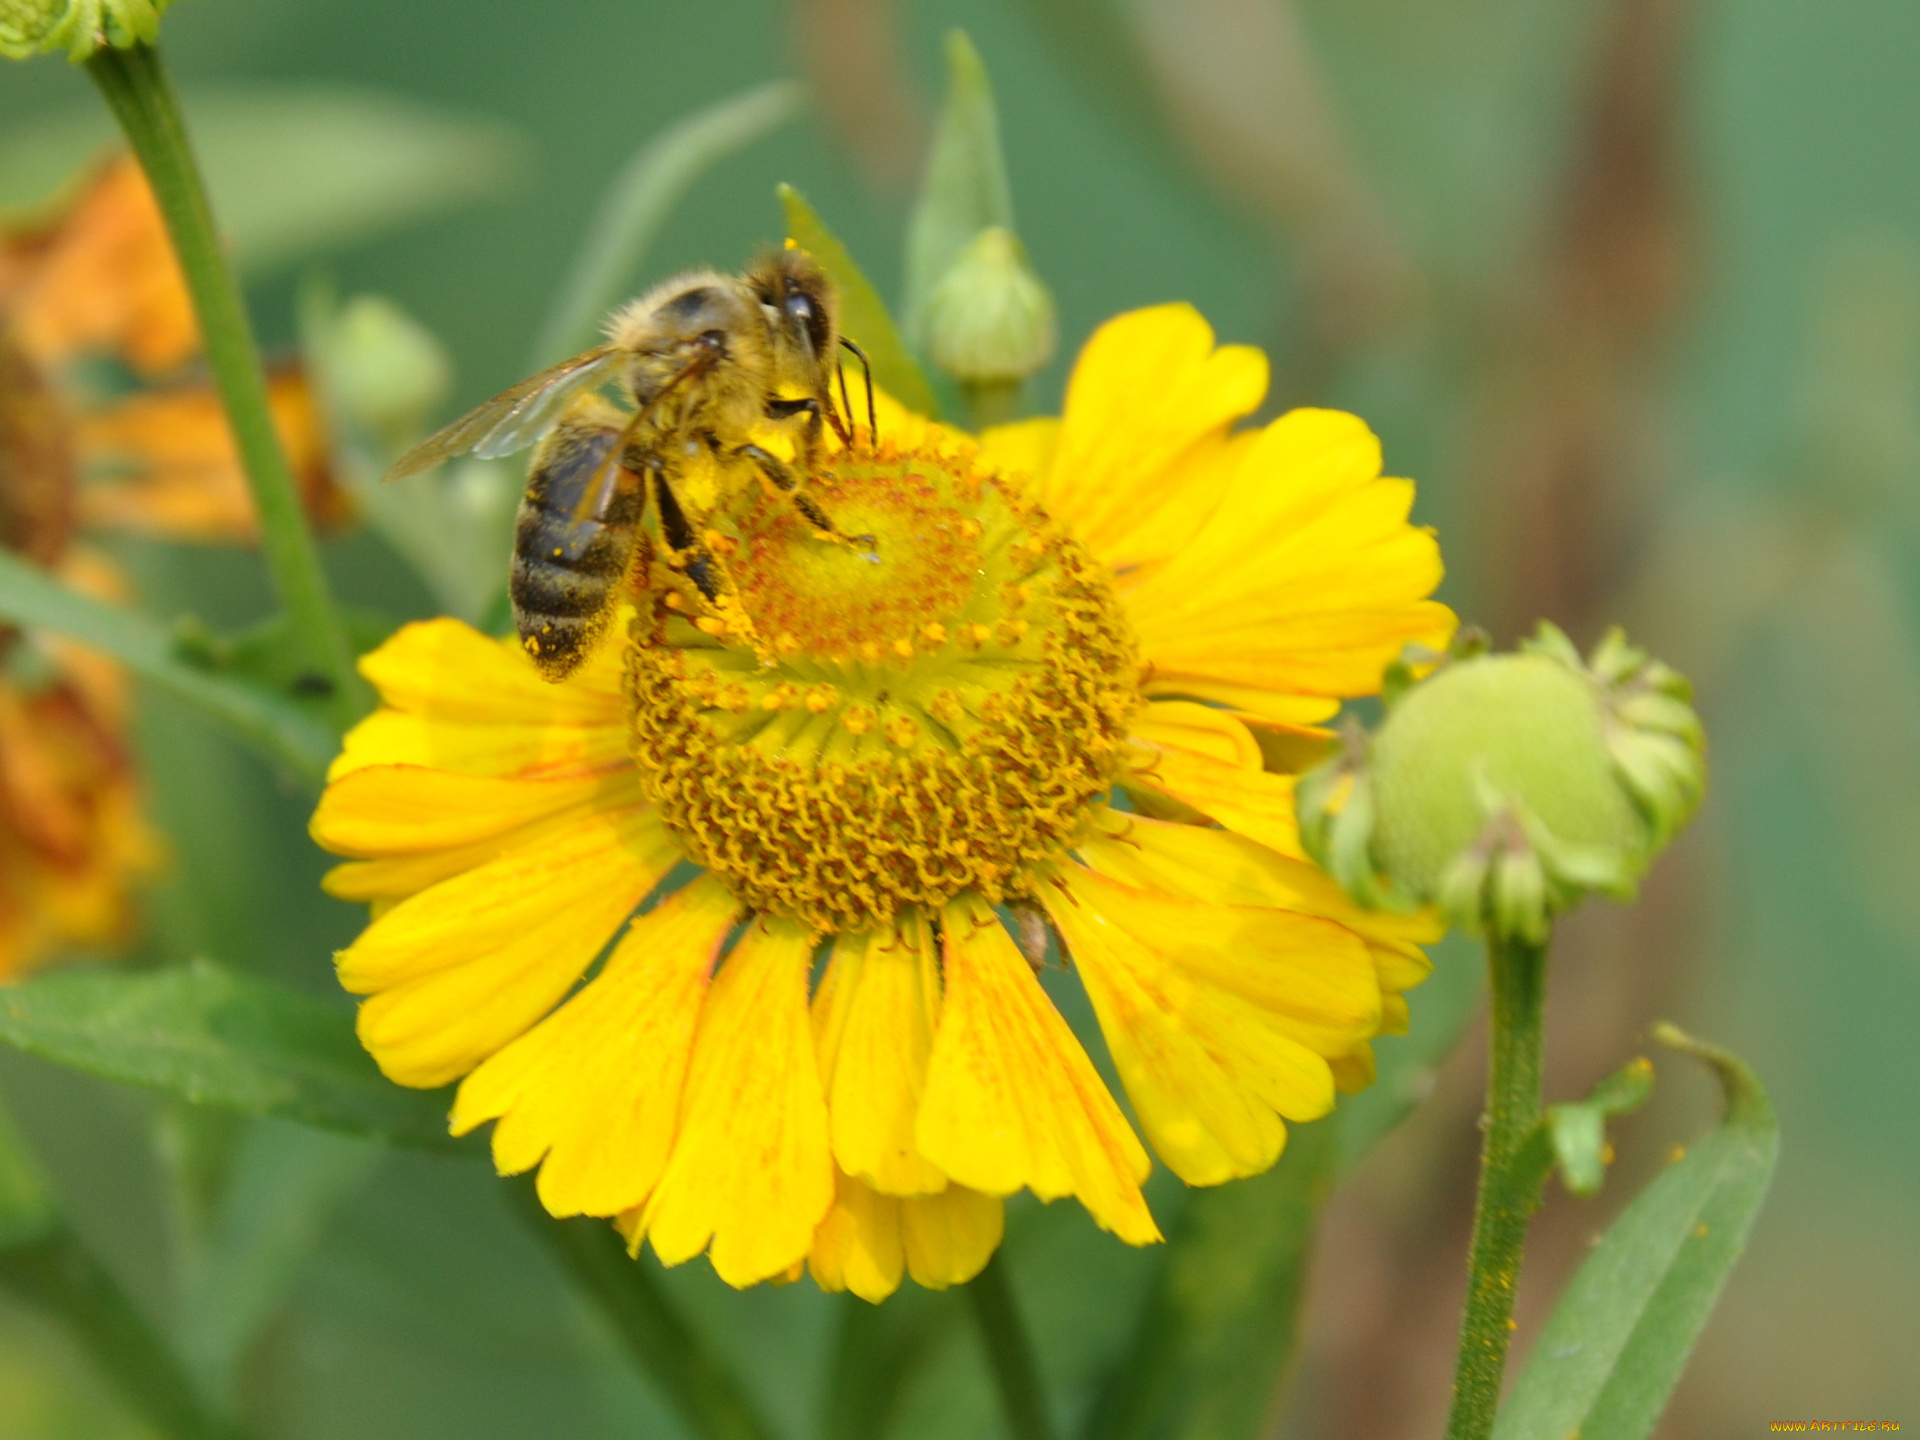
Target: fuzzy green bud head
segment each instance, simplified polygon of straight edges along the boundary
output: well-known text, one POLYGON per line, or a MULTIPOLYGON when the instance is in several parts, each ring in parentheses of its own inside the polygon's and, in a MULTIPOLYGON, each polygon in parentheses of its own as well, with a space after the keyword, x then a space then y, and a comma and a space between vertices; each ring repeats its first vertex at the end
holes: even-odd
POLYGON ((928 297, 926 320, 927 348, 936 365, 966 385, 1016 384, 1046 366, 1056 346, 1056 318, 1053 297, 1030 265, 1019 239, 1005 227, 992 226, 980 231, 935 284, 928 297))
POLYGON ((386 298, 366 294, 349 301, 329 323, 317 349, 328 397, 340 416, 398 446, 414 438, 451 387, 451 365, 439 340, 386 298))
POLYGON ((64 49, 73 63, 80 63, 105 46, 123 48, 157 39, 160 15, 171 0, 0 0, 0 54, 22 59, 35 53, 64 49))
POLYGON ((1586 663, 1558 630, 1545 626, 1518 654, 1463 654, 1403 691, 1379 730, 1362 744, 1351 736, 1344 755, 1302 780, 1299 793, 1303 837, 1330 872, 1364 903, 1380 904, 1383 896, 1438 906, 1458 924, 1538 941, 1556 916, 1591 891, 1630 897, 1638 876, 1696 808, 1704 788, 1703 736, 1680 677, 1611 633, 1586 663))

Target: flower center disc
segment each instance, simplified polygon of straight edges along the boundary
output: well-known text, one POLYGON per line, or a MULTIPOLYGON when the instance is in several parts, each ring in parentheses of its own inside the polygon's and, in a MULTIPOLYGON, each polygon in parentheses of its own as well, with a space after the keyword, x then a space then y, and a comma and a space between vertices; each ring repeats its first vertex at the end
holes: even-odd
POLYGON ((722 555, 754 635, 717 634, 682 578, 656 569, 633 626, 628 674, 633 750, 647 790, 691 859, 723 876, 744 902, 830 932, 880 926, 906 905, 939 905, 968 888, 996 903, 1030 892, 1032 865, 1058 855, 1077 835, 1090 799, 1106 791, 1138 695, 1135 647, 1101 568, 1058 524, 961 460, 884 446, 837 455, 808 481, 808 492, 844 534, 873 537, 871 550, 820 539, 790 503, 755 486, 716 519, 722 555))

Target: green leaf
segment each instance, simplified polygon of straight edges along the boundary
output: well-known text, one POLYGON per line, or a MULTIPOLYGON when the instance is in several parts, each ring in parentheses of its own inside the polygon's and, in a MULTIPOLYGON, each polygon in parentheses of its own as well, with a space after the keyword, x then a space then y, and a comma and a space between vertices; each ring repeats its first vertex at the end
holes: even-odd
POLYGON ((1653 1093, 1654 1071, 1650 1061, 1638 1057, 1599 1082, 1584 1101, 1549 1106, 1543 1119, 1554 1163, 1558 1166, 1567 1189, 1575 1195, 1588 1196, 1598 1193, 1602 1185, 1608 1157, 1605 1124, 1609 1118, 1635 1110, 1653 1093))
POLYGON ((1096 1403, 1087 1426, 1087 1440, 1256 1440, 1265 1433, 1270 1401, 1293 1353, 1296 1313, 1318 1212, 1337 1178, 1341 1148, 1337 1122, 1290 1126, 1288 1147, 1276 1165, 1263 1175, 1193 1192, 1167 1244, 1134 1344, 1096 1403))
POLYGON ((120 661, 141 678, 194 705, 224 723, 307 784, 319 785, 338 746, 338 738, 327 722, 292 699, 241 678, 214 672, 188 659, 194 646, 144 617, 111 607, 63 586, 42 571, 5 552, 0 552, 0 620, 59 633, 120 661))
POLYGON ((907 407, 923 415, 938 418, 939 408, 925 375, 907 347, 876 289, 856 264, 844 245, 828 228, 804 197, 792 186, 783 184, 778 189, 789 237, 819 262, 839 287, 843 331, 864 348, 872 364, 875 383, 907 407))
POLYGON ((965 31, 956 29, 947 34, 948 92, 930 150, 918 202, 910 220, 906 244, 906 289, 903 316, 906 332, 924 350, 927 303, 934 286, 983 228, 1014 229, 1011 193, 1006 174, 997 114, 990 80, 978 53, 965 31))
POLYGON ((187 966, 138 973, 79 966, 0 991, 0 1040, 24 1052, 116 1081, 160 1090, 188 1101, 416 1146, 469 1149, 446 1135, 447 1094, 402 1089, 384 1078, 354 1037, 352 1016, 343 1009, 292 990, 197 961, 187 966))
POLYGON ((806 88, 796 81, 776 81, 708 106, 678 121, 642 146, 608 187, 565 285, 543 325, 530 368, 537 369, 556 362, 589 343, 603 314, 622 297, 646 250, 669 215, 699 177, 722 160, 789 121, 801 110, 806 88))
POLYGON ((1494 1440, 1640 1440, 1651 1432, 1728 1274, 1738 1257, 1770 1181, 1777 1155, 1779 1129, 1771 1106, 1755 1075, 1739 1059, 1663 1025, 1655 1031, 1662 1042, 1703 1059, 1717 1069, 1728 1103, 1723 1123, 1651 1184, 1618 1218, 1566 1289, 1498 1419, 1494 1440))
MULTIPOLYGON (((340 86, 280 86, 189 89, 183 105, 220 224, 242 269, 260 272, 503 192, 525 165, 528 148, 512 128, 372 91, 340 86)), ((118 139, 104 108, 91 104, 11 127, 0 147, 0 211, 46 205, 86 164, 118 139)))

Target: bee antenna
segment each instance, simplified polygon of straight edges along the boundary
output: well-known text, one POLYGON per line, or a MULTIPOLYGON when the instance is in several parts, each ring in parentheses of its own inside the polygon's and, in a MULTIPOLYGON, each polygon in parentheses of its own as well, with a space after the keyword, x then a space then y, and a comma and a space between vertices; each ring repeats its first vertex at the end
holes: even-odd
MULTIPOLYGON (((871 362, 865 351, 854 342, 843 335, 839 340, 839 344, 858 358, 863 367, 865 383, 868 415, 871 440, 877 444, 877 423, 871 362)), ((841 380, 844 387, 844 372, 841 380)))

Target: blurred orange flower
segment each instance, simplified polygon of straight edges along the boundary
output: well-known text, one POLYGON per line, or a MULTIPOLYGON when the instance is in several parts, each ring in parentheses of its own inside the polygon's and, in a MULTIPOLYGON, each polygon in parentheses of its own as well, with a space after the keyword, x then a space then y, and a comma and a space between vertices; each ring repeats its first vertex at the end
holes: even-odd
MULTIPOLYGON (((146 180, 131 158, 102 163, 58 208, 0 233, 0 545, 88 593, 117 599, 122 585, 108 564, 74 545, 86 528, 130 530, 177 541, 246 542, 257 534, 252 504, 220 404, 207 381, 189 369, 201 349, 190 301, 146 180)), ((137 776, 126 739, 126 682, 115 664, 52 637, 0 625, 0 979, 15 977, 66 948, 124 943, 134 925, 133 884, 156 864, 160 846, 140 813, 137 776)), ((275 418, 313 515, 323 523, 346 519, 345 501, 330 480, 321 425, 304 377, 288 369, 271 384, 275 418)))
MULTIPOLYGON (((0 626, 0 979, 12 978, 65 945, 109 945, 125 939, 131 927, 130 882, 153 864, 157 847, 139 813, 135 778, 123 738, 125 681, 114 664, 54 639, 0 626)), ((67 583, 94 594, 111 594, 118 579, 102 563, 72 549, 75 465, 72 422, 13 334, 0 328, 0 546, 59 573, 67 583)))
MULTIPOLYGON (((249 541, 258 534, 251 500, 217 396, 203 377, 179 375, 201 348, 189 298, 145 177, 130 157, 105 161, 56 212, 0 235, 0 315, 26 359, 56 386, 77 417, 76 462, 84 485, 79 516, 90 527, 133 531, 165 539, 230 543, 249 541), (89 394, 73 374, 75 360, 103 357, 119 361, 142 384, 113 397, 89 394)), ((312 517, 319 525, 338 525, 350 517, 349 504, 330 476, 323 430, 305 376, 290 367, 274 376, 271 396, 277 427, 312 517)))

